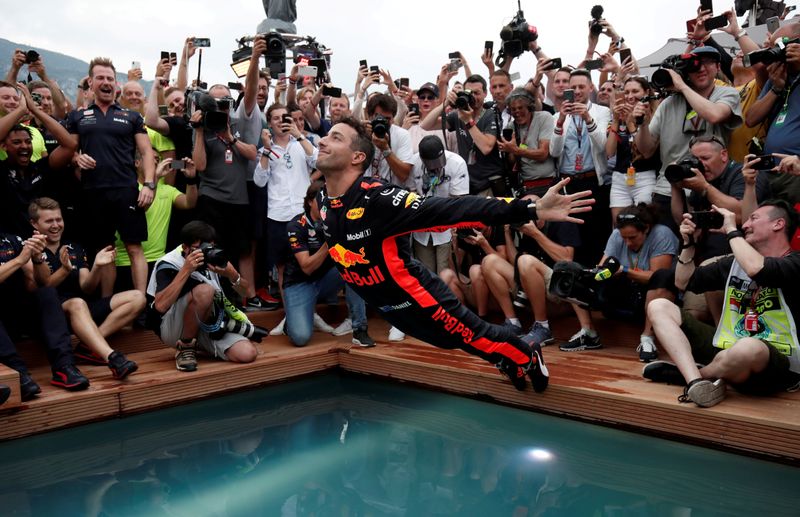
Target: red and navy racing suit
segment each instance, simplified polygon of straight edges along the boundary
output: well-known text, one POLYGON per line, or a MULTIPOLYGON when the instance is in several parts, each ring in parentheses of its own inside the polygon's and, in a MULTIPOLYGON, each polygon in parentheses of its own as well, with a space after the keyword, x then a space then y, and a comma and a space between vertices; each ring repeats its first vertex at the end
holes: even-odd
POLYGON ((469 196, 457 198, 420 197, 409 191, 377 179, 359 178, 343 196, 331 198, 322 192, 321 217, 330 254, 343 278, 366 302, 379 311, 386 320, 405 333, 438 347, 449 349, 458 348, 494 363, 515 381, 514 375, 522 377, 520 386, 518 378, 514 384, 519 389, 524 389, 526 372, 532 367, 539 369, 539 383, 533 382, 538 392, 547 385, 547 371, 537 345, 534 351, 510 331, 484 321, 464 306, 440 279, 412 257, 408 234, 415 231, 440 231, 452 227, 471 227, 531 220, 531 213, 526 202, 469 196))

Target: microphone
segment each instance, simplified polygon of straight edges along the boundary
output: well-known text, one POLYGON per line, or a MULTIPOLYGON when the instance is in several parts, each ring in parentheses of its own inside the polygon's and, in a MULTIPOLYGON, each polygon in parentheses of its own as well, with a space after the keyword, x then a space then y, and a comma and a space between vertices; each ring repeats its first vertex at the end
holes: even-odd
POLYGON ((605 262, 599 266, 595 274, 594 279, 599 282, 607 280, 617 272, 620 268, 620 264, 617 258, 612 256, 607 258, 605 262))

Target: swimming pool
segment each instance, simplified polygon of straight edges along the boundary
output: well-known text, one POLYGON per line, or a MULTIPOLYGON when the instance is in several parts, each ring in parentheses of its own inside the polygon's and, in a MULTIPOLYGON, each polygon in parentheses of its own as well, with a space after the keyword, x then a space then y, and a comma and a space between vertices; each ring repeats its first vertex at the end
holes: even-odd
POLYGON ((45 434, 0 444, 0 515, 117 516, 139 515, 234 516, 506 516, 560 515, 599 516, 798 515, 800 469, 434 392, 357 377, 332 374, 131 417, 45 434))

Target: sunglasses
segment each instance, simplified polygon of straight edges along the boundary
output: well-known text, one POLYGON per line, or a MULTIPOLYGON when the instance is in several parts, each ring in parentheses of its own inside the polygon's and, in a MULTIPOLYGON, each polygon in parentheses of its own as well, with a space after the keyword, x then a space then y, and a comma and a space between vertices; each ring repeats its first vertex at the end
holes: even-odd
POLYGON ((418 99, 421 100, 433 100, 436 98, 432 95, 418 95, 418 99))
POLYGON ((620 214, 617 216, 617 220, 618 224, 622 222, 635 222, 640 221, 639 217, 635 214, 620 214))
POLYGON ((691 138, 689 144, 690 148, 699 143, 711 143, 713 142, 718 144, 724 148, 727 146, 721 139, 714 135, 703 135, 701 136, 696 136, 691 138))

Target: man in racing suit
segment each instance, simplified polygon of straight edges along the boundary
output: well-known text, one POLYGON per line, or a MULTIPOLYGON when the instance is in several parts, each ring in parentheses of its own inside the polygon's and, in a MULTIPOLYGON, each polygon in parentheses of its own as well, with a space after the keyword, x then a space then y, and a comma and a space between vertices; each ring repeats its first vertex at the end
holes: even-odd
POLYGON ((589 210, 592 200, 584 199, 589 191, 562 197, 557 193, 567 182, 560 182, 535 204, 518 200, 485 199, 471 196, 459 198, 419 198, 416 194, 378 180, 362 177, 364 168, 371 163, 373 147, 362 126, 356 120, 346 119, 334 126, 320 142, 317 166, 325 175, 326 184, 320 213, 330 254, 343 278, 365 301, 378 310, 385 319, 404 332, 436 346, 449 349, 458 348, 492 362, 509 377, 517 390, 525 390, 527 373, 536 392, 541 392, 547 387, 549 376, 538 344, 528 345, 507 330, 484 321, 464 307, 442 281, 411 257, 410 244, 407 234, 414 231, 439 231, 451 226, 462 227, 527 221, 538 219, 579 221, 569 215, 589 210))

